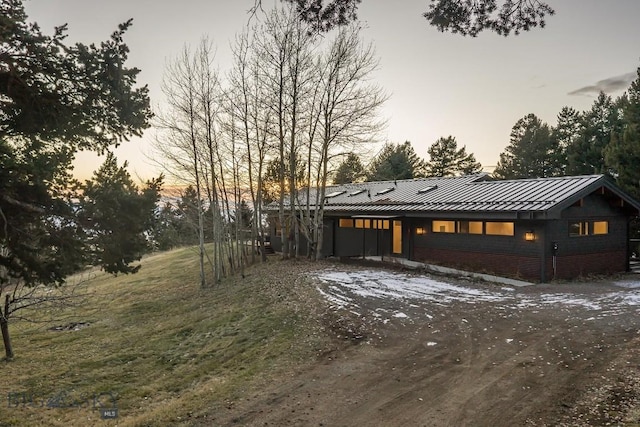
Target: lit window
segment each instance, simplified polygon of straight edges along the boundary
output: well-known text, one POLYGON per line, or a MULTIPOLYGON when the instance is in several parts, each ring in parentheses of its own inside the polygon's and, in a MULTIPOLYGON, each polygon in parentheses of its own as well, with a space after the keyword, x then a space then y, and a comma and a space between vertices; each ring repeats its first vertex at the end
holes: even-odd
POLYGON ((435 233, 455 233, 455 221, 449 221, 435 220, 433 221, 432 222, 432 231, 435 233))
POLYGON ((368 228, 367 229, 371 228, 371 220, 369 219, 365 219, 364 222, 364 228, 368 228))
POLYGON ((423 227, 417 227, 416 230, 416 235, 422 235, 426 234, 426 229, 423 227))
POLYGON ((588 222, 579 221, 569 222, 569 235, 573 237, 580 236, 585 236, 589 234, 588 229, 588 222))
POLYGON ((383 220, 383 229, 388 230, 390 227, 390 221, 388 220, 383 220))
POLYGON ((491 235, 514 236, 514 222, 486 222, 486 234, 491 235))
POLYGON ((355 222, 355 227, 358 228, 364 228, 364 220, 362 219, 356 219, 355 222))
POLYGON ((606 221, 597 221, 593 222, 593 233, 594 235, 603 234, 608 234, 608 222, 606 221))
POLYGON ((458 233, 465 234, 483 234, 483 223, 480 221, 458 221, 458 233))
POLYGON ((346 228, 350 228, 354 227, 354 220, 352 219, 340 219, 339 222, 339 227, 346 228))

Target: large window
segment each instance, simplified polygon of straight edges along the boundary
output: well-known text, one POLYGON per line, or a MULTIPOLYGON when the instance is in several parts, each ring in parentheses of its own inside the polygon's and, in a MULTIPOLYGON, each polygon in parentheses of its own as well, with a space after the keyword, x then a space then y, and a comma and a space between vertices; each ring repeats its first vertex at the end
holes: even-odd
POLYGON ((390 227, 390 220, 374 219, 367 219, 359 218, 355 219, 347 218, 341 218, 339 221, 339 227, 344 228, 366 228, 381 229, 388 230, 390 227))
POLYGON ((455 227, 455 221, 454 221, 433 220, 435 221, 432 221, 432 231, 435 233, 454 233, 456 232, 455 227))
POLYGON ((569 224, 569 236, 573 237, 593 235, 603 235, 609 233, 609 225, 608 221, 595 221, 591 222, 587 221, 570 221, 569 224))
POLYGON ((432 220, 432 231, 435 233, 448 233, 471 234, 483 235, 481 234, 493 235, 514 236, 514 222, 494 222, 472 221, 462 220, 464 221, 436 220, 432 220))
POLYGON ((486 222, 485 226, 487 235, 492 235, 513 236, 514 234, 514 222, 486 222))

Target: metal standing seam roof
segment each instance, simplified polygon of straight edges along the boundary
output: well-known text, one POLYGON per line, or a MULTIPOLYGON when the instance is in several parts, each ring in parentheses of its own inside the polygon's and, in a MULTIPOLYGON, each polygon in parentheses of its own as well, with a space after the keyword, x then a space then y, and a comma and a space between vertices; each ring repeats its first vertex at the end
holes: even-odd
MULTIPOLYGON (((612 186, 603 175, 596 175, 510 180, 497 181, 487 180, 487 174, 479 174, 459 177, 433 178, 425 178, 406 180, 373 182, 328 186, 324 194, 332 197, 325 197, 325 212, 349 211, 376 212, 395 211, 432 212, 540 212, 547 211, 573 198, 578 199, 586 194, 580 194, 593 186, 592 192, 600 185, 612 186)), ((306 190, 298 192, 298 199, 301 206, 306 205, 306 190)), ((311 204, 315 204, 316 190, 311 189, 311 204)), ((633 205, 638 208, 638 202, 633 205)))

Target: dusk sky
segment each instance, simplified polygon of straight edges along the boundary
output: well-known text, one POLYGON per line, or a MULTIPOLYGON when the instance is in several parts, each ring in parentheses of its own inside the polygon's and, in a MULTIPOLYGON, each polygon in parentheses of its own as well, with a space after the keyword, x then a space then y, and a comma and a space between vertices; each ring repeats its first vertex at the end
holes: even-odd
MULTIPOLYGON (((381 64, 375 80, 391 95, 382 112, 389 122, 376 151, 385 142, 411 142, 418 155, 427 159, 427 148, 440 137, 453 136, 489 170, 497 163, 500 154, 509 142, 511 127, 525 115, 532 112, 551 125, 555 125, 557 114, 564 105, 581 111, 589 109, 600 89, 615 97, 624 92, 635 77, 640 61, 640 0, 547 0, 557 14, 548 18, 546 27, 506 38, 487 32, 473 38, 439 32, 428 25, 421 15, 428 8, 429 0, 363 0, 359 9, 359 17, 365 28, 364 39, 374 43, 381 64)), ((144 0, 25 0, 29 21, 38 22, 45 34, 52 34, 54 26, 69 23, 69 42, 97 43, 107 39, 120 23, 133 17, 133 26, 124 37, 131 50, 127 66, 140 68, 139 83, 149 85, 152 105, 157 107, 163 100, 160 84, 165 65, 187 44, 194 46, 207 34, 217 47, 216 61, 220 72, 225 73, 230 67, 230 42, 247 23, 254 0, 186 0, 180 1, 144 0)), ((120 161, 128 160, 131 174, 147 179, 160 173, 147 157, 155 131, 149 129, 142 139, 134 139, 116 151, 120 161)), ((87 178, 102 161, 81 155, 75 170, 80 177, 87 178)), ((264 0, 265 8, 281 2, 274 0, 264 0)))

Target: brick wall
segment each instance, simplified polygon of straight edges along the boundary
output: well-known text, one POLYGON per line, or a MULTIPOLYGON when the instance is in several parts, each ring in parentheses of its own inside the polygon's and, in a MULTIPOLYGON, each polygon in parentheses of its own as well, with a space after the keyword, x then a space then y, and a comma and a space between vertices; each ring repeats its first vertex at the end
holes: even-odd
MULTIPOLYGON (((561 279, 566 279, 595 274, 610 274, 626 271, 627 264, 626 251, 612 251, 608 252, 562 256, 557 257, 556 266, 556 278, 561 279)), ((547 268, 549 279, 551 279, 553 274, 552 263, 552 257, 547 262, 548 268, 547 268)))
MULTIPOLYGON (((485 273, 501 275, 539 282, 541 278, 540 260, 536 257, 519 255, 486 253, 457 250, 415 248, 414 257, 416 261, 428 263, 436 263, 458 268, 485 273)), ((626 271, 626 251, 612 251, 602 253, 559 256, 556 263, 556 279, 568 279, 595 274, 609 274, 626 271)), ((552 257, 548 257, 546 261, 546 281, 553 280, 553 264, 552 257)))
POLYGON ((432 262, 449 266, 485 273, 502 275, 521 278, 533 281, 540 281, 540 266, 538 257, 518 255, 486 253, 457 250, 422 248, 415 247, 414 252, 414 257, 416 261, 425 262, 427 263, 432 262))

